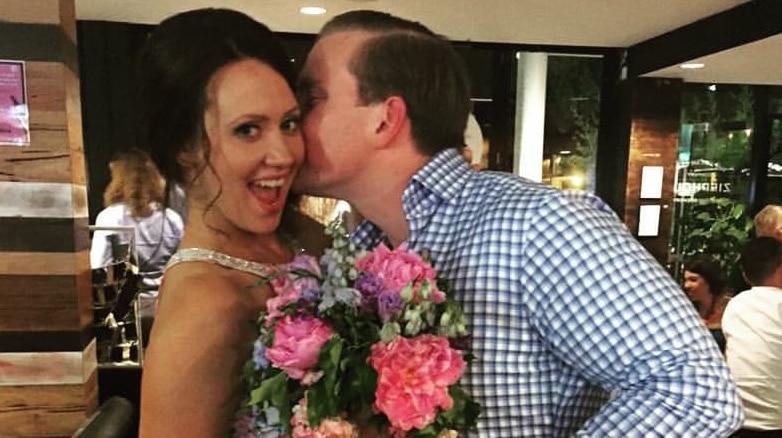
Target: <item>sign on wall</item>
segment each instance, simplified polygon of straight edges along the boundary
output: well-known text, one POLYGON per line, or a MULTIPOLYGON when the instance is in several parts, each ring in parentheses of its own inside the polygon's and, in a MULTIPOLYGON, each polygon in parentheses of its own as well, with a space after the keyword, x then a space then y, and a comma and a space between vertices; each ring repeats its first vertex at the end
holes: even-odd
POLYGON ((23 61, 0 60, 0 145, 28 146, 30 142, 29 125, 29 113, 26 90, 25 65, 23 61))

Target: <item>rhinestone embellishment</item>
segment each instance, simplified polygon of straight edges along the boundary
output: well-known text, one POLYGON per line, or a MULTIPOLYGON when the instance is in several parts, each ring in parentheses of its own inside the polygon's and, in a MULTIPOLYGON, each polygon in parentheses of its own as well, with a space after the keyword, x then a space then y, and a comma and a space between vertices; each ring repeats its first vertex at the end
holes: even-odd
POLYGON ((274 271, 273 265, 265 264, 246 260, 208 249, 192 247, 180 249, 170 258, 166 266, 166 269, 183 262, 198 261, 205 261, 214 263, 221 266, 246 272, 261 277, 268 277, 272 275, 274 271))

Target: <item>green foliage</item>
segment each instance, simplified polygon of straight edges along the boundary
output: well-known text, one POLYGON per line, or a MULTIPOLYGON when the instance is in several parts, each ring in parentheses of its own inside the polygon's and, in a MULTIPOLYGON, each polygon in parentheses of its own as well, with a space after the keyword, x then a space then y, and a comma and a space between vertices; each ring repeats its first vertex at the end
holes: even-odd
POLYGON ((682 256, 686 259, 697 253, 705 253, 714 257, 721 265, 730 279, 740 278, 737 260, 741 248, 748 238, 753 223, 747 213, 744 205, 727 198, 697 198, 686 209, 679 223, 683 228, 683 246, 681 252, 682 256))
POLYGON ((592 59, 580 57, 549 57, 546 97, 547 114, 549 113, 547 124, 551 124, 556 130, 569 136, 571 154, 563 156, 560 164, 561 174, 569 174, 576 170, 586 173, 594 160, 597 144, 597 137, 599 121, 600 85, 602 62, 598 58, 592 59))
POLYGON ((754 103, 751 87, 744 85, 719 85, 716 91, 709 91, 701 84, 694 84, 684 90, 682 97, 682 123, 698 125, 699 129, 693 133, 692 144, 692 160, 704 159, 713 163, 718 167, 740 170, 749 166, 749 135, 743 130, 752 127, 754 114, 752 108, 754 103))
POLYGON ((251 391, 250 398, 250 403, 261 406, 267 403, 273 406, 288 407, 288 409, 279 409, 280 419, 283 424, 290 424, 290 420, 292 415, 292 401, 288 390, 289 380, 284 372, 277 372, 276 375, 261 382, 260 386, 251 391))

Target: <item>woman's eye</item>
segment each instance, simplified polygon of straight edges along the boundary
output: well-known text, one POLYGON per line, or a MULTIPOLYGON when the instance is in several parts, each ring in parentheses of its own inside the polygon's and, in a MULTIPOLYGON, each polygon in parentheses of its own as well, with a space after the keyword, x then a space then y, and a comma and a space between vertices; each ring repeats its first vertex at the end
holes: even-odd
POLYGON ((239 125, 234 129, 234 133, 237 137, 247 139, 253 138, 259 134, 260 128, 256 124, 250 123, 244 123, 239 125))
POLYGON ((283 132, 288 133, 294 133, 298 132, 300 127, 301 121, 301 116, 297 115, 291 116, 286 118, 282 121, 281 128, 283 132))

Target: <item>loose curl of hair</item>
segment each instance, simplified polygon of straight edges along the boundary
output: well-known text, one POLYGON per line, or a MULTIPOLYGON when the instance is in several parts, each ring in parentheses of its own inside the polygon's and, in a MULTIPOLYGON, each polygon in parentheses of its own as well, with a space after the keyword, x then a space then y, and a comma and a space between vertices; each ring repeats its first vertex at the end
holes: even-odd
POLYGON ((129 208, 134 218, 141 218, 149 216, 153 211, 152 204, 163 202, 165 193, 164 189, 165 185, 163 178, 148 154, 143 151, 135 149, 127 151, 120 151, 111 159, 109 164, 111 179, 103 195, 103 201, 105 207, 118 203, 123 203, 129 208))

